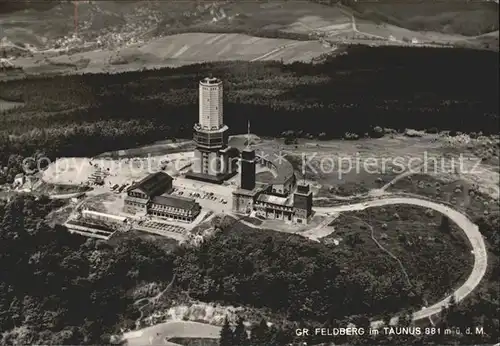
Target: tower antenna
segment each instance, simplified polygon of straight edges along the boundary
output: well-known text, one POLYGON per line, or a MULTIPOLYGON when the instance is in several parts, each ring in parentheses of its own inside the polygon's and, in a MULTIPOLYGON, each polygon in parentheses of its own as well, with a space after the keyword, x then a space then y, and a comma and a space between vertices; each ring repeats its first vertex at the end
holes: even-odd
POLYGON ((78 1, 74 1, 74 27, 75 35, 78 36, 78 1))
MULTIPOLYGON (((303 167, 303 182, 305 186, 306 184, 306 167, 303 167)), ((306 158, 305 155, 304 158, 306 158)))
POLYGON ((250 122, 248 119, 247 124, 247 144, 246 146, 248 150, 250 147, 250 122))

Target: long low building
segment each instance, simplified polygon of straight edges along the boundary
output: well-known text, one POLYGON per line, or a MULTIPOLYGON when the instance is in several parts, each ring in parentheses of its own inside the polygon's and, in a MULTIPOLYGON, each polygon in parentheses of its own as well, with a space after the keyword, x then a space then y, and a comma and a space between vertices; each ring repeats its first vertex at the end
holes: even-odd
POLYGON ((120 223, 125 223, 128 219, 125 217, 111 214, 94 211, 92 210, 84 209, 82 212, 82 216, 90 219, 106 221, 120 223))
POLYGON ((167 194, 153 197, 148 208, 148 214, 161 217, 174 219, 174 220, 191 222, 199 215, 201 208, 199 204, 193 199, 179 196, 175 196, 167 194))
POLYGON ((191 222, 198 216, 201 211, 201 207, 194 199, 178 196, 171 195, 173 178, 165 172, 158 172, 149 175, 137 183, 127 189, 127 196, 124 202, 124 212, 132 214, 152 215, 163 218, 186 222, 191 222))

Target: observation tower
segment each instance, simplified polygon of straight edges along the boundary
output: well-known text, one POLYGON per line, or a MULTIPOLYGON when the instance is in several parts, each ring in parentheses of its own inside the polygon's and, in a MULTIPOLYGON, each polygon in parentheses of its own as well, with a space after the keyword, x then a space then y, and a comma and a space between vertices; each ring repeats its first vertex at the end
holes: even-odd
POLYGON ((231 176, 236 173, 236 166, 232 160, 233 156, 237 156, 233 149, 227 146, 228 138, 227 133, 228 127, 224 125, 223 116, 223 83, 219 78, 203 78, 199 83, 199 120, 194 126, 194 131, 193 138, 196 145, 192 169, 185 177, 209 182, 220 183, 231 176))

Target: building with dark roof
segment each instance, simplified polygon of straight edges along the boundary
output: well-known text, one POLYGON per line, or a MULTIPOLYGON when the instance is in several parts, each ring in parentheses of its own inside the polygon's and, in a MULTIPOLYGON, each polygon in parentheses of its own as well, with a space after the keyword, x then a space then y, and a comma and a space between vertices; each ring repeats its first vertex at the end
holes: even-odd
POLYGON ((180 221, 192 222, 199 214, 201 210, 200 206, 194 199, 166 194, 154 197, 148 205, 148 214, 160 217, 172 219, 180 221))
POLYGON ((171 192, 173 179, 170 175, 164 172, 158 172, 149 175, 144 178, 138 182, 133 184, 127 190, 127 195, 134 197, 142 198, 153 197, 162 194, 166 192, 171 192))
POLYGON ((149 175, 127 189, 127 195, 124 202, 124 212, 132 214, 153 215, 159 217, 188 222, 192 222, 199 214, 201 210, 200 206, 194 199, 178 196, 171 195, 173 178, 169 175, 163 172, 158 172, 149 175))

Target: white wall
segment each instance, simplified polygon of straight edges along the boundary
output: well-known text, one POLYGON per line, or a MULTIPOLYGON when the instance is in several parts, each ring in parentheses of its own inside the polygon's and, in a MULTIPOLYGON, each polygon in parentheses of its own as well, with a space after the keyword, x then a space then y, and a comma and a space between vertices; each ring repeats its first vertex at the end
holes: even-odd
POLYGON ((200 83, 199 88, 199 122, 202 128, 208 129, 219 128, 223 125, 223 88, 222 83, 211 85, 207 85, 200 83))

